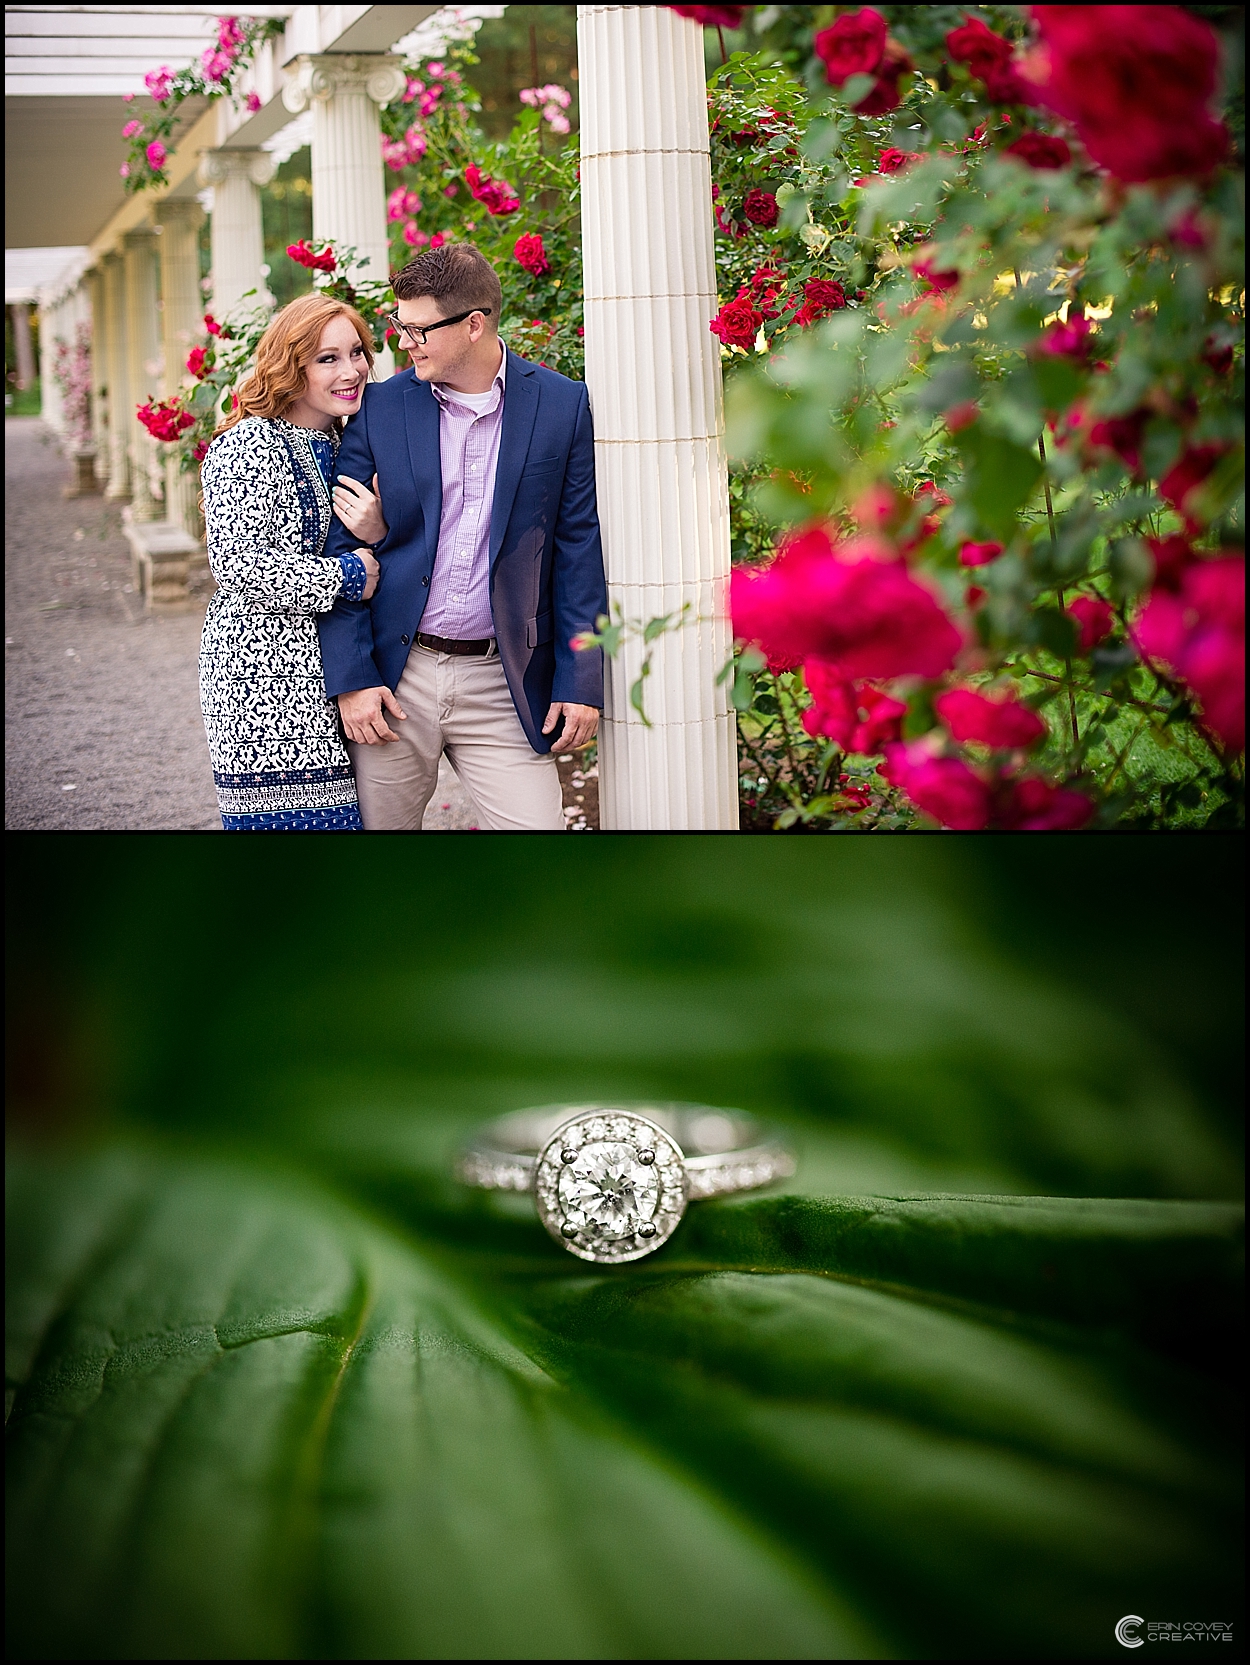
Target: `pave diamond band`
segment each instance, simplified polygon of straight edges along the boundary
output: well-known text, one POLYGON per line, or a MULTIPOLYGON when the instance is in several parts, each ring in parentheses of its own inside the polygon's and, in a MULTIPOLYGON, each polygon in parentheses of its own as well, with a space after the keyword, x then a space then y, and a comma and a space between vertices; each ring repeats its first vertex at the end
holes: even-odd
POLYGON ((634 1260, 653 1252, 669 1238, 680 1222, 687 1202, 763 1186, 795 1172, 795 1157, 779 1139, 763 1138, 755 1119, 740 1113, 687 1104, 563 1105, 516 1112, 489 1125, 463 1153, 456 1172, 464 1183, 484 1189, 533 1192, 541 1221, 555 1240, 577 1257, 603 1264, 634 1260))

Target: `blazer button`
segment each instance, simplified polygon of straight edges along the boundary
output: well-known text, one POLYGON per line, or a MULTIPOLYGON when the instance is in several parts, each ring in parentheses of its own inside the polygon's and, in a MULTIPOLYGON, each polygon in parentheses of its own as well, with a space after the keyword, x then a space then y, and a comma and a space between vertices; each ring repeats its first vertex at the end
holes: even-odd
POLYGON ((405 634, 401 636, 401 645, 408 645, 410 640, 409 636, 405 634))

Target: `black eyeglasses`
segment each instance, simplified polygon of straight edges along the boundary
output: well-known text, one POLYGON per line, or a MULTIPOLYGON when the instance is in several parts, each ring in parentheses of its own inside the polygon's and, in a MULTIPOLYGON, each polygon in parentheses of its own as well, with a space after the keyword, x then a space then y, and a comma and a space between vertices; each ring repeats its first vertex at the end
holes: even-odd
POLYGON ((397 314, 386 314, 386 321, 395 329, 401 340, 407 339, 424 346, 429 333, 464 321, 479 312, 485 316, 489 316, 491 308, 472 308, 472 309, 429 326, 418 326, 402 321, 397 314))

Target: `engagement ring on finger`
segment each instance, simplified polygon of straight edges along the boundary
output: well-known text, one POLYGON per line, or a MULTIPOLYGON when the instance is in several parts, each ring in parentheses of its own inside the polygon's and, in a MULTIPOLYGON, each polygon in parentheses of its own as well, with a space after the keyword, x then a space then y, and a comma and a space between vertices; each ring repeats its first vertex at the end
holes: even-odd
POLYGON ((483 1189, 533 1193, 540 1219, 551 1236, 573 1255, 606 1265, 640 1259, 664 1245, 679 1225, 688 1202, 761 1187, 795 1173, 795 1156, 780 1139, 767 1136, 753 1116, 699 1105, 665 1103, 612 1106, 560 1105, 514 1112, 489 1124, 463 1152, 456 1171, 463 1183, 483 1189))

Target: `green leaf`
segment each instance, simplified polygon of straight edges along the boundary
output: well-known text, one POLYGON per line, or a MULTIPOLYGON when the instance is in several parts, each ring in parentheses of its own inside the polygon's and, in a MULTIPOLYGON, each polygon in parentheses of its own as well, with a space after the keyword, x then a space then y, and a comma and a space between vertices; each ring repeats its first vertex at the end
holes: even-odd
POLYGON ((1044 467, 1038 455, 987 429, 982 421, 958 432, 955 442, 967 469, 967 494, 985 529, 1006 543, 1015 531, 1017 513, 1027 502, 1041 479, 1044 467))
POLYGON ((1218 1608, 1235 1575, 1232 1407, 1221 1391, 1147 1349, 1162 1332, 1218 1337, 1235 1321, 1239 1211, 1235 1206, 984 1198, 757 1200, 696 1209, 673 1248, 639 1267, 574 1271, 537 1225, 480 1200, 457 1205, 484 1248, 439 1242, 402 1203, 392 1220, 295 1172, 125 1145, 71 1160, 17 1158, 10 1184, 10 1648, 25 1657, 867 1657, 950 1651, 930 1627, 958 1626, 961 1653, 999 1650, 1022 1625, 1039 1652, 1089 1653, 1144 1584, 1161 1610, 1218 1608), (969 1566, 996 1569, 970 1619, 964 1588, 969 1566))

